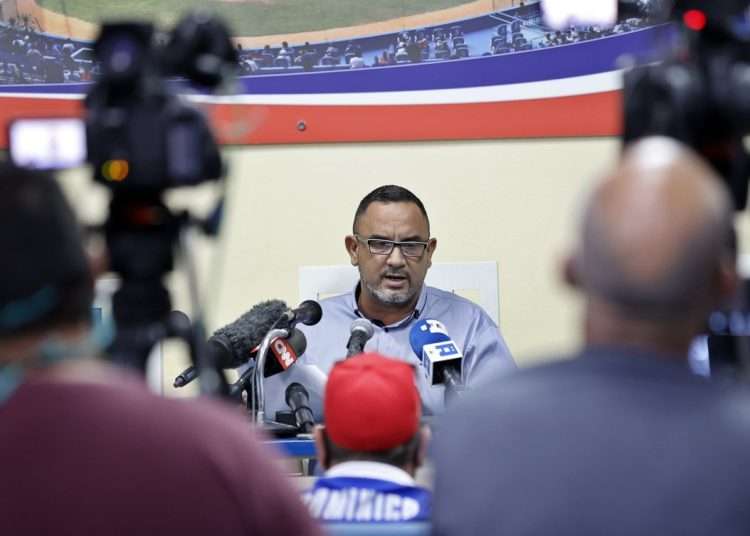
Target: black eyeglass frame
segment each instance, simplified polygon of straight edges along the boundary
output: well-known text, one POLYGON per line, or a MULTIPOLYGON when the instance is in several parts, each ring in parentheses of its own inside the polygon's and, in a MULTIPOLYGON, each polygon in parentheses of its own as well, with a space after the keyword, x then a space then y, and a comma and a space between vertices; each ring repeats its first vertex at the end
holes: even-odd
POLYGON ((367 245, 369 252, 374 255, 390 255, 395 247, 399 247, 403 256, 411 258, 421 258, 425 253, 430 243, 431 239, 425 242, 417 241, 396 241, 379 238, 365 238, 358 234, 354 234, 354 237, 359 241, 367 245), (372 246, 372 242, 376 242, 390 245, 387 251, 373 251, 372 246), (409 254, 403 247, 417 246, 417 245, 421 246, 421 252, 418 254, 409 254))

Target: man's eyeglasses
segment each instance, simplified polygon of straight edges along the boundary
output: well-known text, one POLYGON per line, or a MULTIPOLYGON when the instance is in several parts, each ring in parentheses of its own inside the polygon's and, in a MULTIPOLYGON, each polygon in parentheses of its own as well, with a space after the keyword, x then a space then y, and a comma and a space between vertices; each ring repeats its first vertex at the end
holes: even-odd
POLYGON ((376 255, 390 255, 395 247, 399 247, 404 256, 417 258, 423 255, 429 243, 430 242, 406 241, 402 242, 376 238, 364 238, 359 235, 353 235, 361 242, 367 244, 369 252, 376 255))

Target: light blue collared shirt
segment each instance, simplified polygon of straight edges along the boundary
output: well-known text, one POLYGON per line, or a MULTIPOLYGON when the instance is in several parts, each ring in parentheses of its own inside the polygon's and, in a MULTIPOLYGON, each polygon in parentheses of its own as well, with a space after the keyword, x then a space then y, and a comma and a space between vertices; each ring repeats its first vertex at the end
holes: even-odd
MULTIPOLYGON (((418 319, 435 319, 443 323, 449 335, 463 353, 463 378, 468 387, 497 372, 515 367, 511 354, 497 326, 481 307, 458 295, 425 285, 422 289, 414 311, 401 321, 388 325, 373 322, 374 334, 365 347, 365 352, 376 352, 408 362, 416 367, 416 380, 426 414, 440 414, 444 408, 444 386, 430 386, 418 357, 411 348, 409 336, 412 325, 418 319)), ((307 339, 307 348, 295 365, 288 370, 265 380, 266 410, 267 418, 273 419, 276 411, 289 409, 284 400, 285 386, 295 381, 302 383, 311 394, 311 407, 317 420, 323 420, 322 402, 323 384, 312 379, 306 369, 312 365, 327 376, 334 363, 346 357, 351 322, 364 316, 359 312, 356 297, 359 284, 352 292, 320 301, 323 312, 321 322, 313 326, 298 326, 307 339)))

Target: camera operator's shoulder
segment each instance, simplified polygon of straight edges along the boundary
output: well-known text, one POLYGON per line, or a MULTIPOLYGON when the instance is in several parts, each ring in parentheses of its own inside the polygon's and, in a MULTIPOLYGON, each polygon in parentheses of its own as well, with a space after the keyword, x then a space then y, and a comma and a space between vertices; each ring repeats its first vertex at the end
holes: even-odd
POLYGON ((91 421, 126 422, 129 434, 158 443, 180 438, 184 446, 205 444, 212 435, 220 435, 227 439, 234 437, 245 443, 253 443, 256 435, 243 417, 240 408, 217 400, 202 398, 169 398, 151 392, 142 378, 134 373, 121 368, 98 362, 70 363, 70 365, 44 377, 55 389, 69 407, 70 413, 91 421))
POLYGON ((239 404, 232 404, 217 399, 204 397, 176 398, 161 396, 149 391, 139 378, 134 380, 131 378, 130 385, 121 384, 121 394, 124 402, 129 400, 131 404, 144 409, 144 420, 152 419, 153 423, 143 422, 144 426, 158 424, 164 432, 179 436, 188 442, 205 443, 207 438, 218 435, 228 440, 235 438, 244 443, 253 442, 258 438, 239 404))
POLYGON ((720 396, 717 395, 714 409, 718 421, 722 422, 742 435, 746 444, 750 443, 750 385, 744 384, 740 384, 729 387, 717 387, 717 391, 720 391, 720 396))

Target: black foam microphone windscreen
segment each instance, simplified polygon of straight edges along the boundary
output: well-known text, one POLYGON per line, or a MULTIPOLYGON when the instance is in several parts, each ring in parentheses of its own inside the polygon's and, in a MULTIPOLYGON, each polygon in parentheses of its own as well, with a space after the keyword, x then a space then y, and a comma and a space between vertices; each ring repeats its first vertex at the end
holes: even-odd
POLYGON ((215 331, 209 341, 214 341, 225 348, 226 357, 219 360, 225 368, 236 368, 246 363, 251 356, 251 351, 260 344, 264 337, 277 321, 289 309, 283 300, 268 300, 257 304, 235 321, 215 331))

